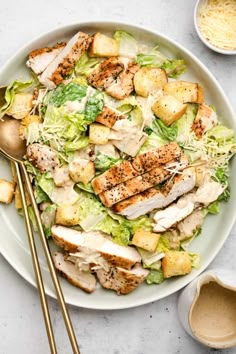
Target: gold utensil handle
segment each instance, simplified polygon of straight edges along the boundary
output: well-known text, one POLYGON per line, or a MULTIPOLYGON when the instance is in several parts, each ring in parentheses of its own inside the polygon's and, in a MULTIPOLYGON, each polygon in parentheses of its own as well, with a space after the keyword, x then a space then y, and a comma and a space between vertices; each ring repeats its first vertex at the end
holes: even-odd
POLYGON ((64 298, 59 281, 57 273, 55 269, 51 254, 49 248, 46 238, 44 234, 43 228, 37 204, 34 195, 31 183, 25 166, 23 162, 19 162, 21 169, 23 173, 27 189, 29 193, 30 198, 37 223, 39 233, 43 248, 47 261, 49 269, 54 285, 56 292, 57 297, 62 313, 64 321, 70 341, 74 354, 80 354, 80 353, 73 328, 71 321, 65 302, 64 298))
POLYGON ((39 291, 40 299, 44 317, 46 329, 48 337, 51 353, 55 354, 57 353, 55 341, 51 322, 49 310, 42 277, 37 252, 31 225, 25 196, 21 173, 19 166, 17 162, 15 162, 16 173, 17 175, 19 188, 21 197, 24 216, 25 223, 28 237, 28 240, 32 257, 32 261, 34 269, 37 285, 39 291))

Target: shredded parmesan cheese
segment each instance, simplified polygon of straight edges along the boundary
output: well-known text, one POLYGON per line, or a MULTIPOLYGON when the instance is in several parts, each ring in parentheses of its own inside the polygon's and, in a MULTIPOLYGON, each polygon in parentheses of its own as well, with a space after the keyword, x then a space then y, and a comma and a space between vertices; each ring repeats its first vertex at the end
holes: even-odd
POLYGON ((214 46, 220 48, 227 50, 232 50, 236 49, 236 0, 207 0, 205 4, 200 8, 199 15, 199 26, 203 36, 214 46))

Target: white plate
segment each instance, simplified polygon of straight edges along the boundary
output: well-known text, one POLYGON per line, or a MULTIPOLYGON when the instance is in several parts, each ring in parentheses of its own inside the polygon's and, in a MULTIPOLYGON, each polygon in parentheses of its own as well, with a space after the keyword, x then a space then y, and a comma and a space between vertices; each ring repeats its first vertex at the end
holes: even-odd
MULTIPOLYGON (((79 30, 90 33, 98 31, 111 35, 116 29, 123 29, 132 34, 140 41, 154 45, 159 44, 161 50, 168 55, 182 58, 187 62, 188 72, 182 77, 200 83, 204 88, 206 102, 215 106, 223 123, 232 128, 236 129, 236 123, 233 117, 233 112, 225 95, 215 79, 201 62, 188 51, 178 44, 164 36, 142 28, 120 23, 97 22, 91 23, 75 24, 54 30, 33 41, 24 47, 7 62, 0 72, 1 81, 0 85, 5 85, 16 79, 26 79, 30 75, 25 66, 27 55, 31 50, 69 38, 79 30)), ((202 233, 190 246, 193 251, 201 254, 201 269, 193 270, 191 274, 166 281, 162 284, 149 286, 144 283, 131 294, 124 296, 117 296, 113 291, 105 290, 100 287, 92 294, 88 295, 79 289, 71 285, 66 280, 61 281, 65 297, 67 303, 81 307, 95 309, 122 309, 142 305, 165 297, 179 290, 195 278, 198 274, 204 270, 215 257, 226 240, 235 220, 236 209, 233 204, 236 199, 236 185, 231 177, 231 198, 228 204, 222 205, 220 214, 215 216, 208 216, 204 225, 202 233)), ((17 214, 13 205, 8 206, 0 205, 0 250, 2 254, 21 276, 35 286, 34 277, 23 220, 17 214)), ((55 297, 49 274, 42 250, 39 243, 39 252, 47 294, 55 297)), ((9 164, 4 160, 0 158, 0 178, 11 178, 9 164)), ((231 176, 236 175, 236 159, 231 164, 231 176)))

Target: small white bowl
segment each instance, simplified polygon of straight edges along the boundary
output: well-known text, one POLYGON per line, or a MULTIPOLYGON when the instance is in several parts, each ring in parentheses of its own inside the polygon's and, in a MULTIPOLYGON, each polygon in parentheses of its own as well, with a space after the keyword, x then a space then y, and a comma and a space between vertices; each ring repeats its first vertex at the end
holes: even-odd
POLYGON ((194 11, 194 23, 195 29, 200 39, 207 47, 216 52, 221 54, 232 55, 236 55, 236 49, 234 50, 228 50, 221 48, 217 47, 213 45, 205 38, 200 30, 199 25, 198 18, 199 20, 199 11, 202 5, 203 5, 208 1, 206 0, 198 0, 195 6, 194 11))

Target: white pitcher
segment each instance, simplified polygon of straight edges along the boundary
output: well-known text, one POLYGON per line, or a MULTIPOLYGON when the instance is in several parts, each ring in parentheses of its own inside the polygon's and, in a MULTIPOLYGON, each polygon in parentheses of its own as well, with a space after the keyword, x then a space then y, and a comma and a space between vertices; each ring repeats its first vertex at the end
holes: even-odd
POLYGON ((212 269, 200 275, 183 290, 179 298, 178 305, 178 310, 180 321, 187 332, 196 340, 212 348, 228 348, 236 345, 236 275, 233 271, 222 269, 212 269))

